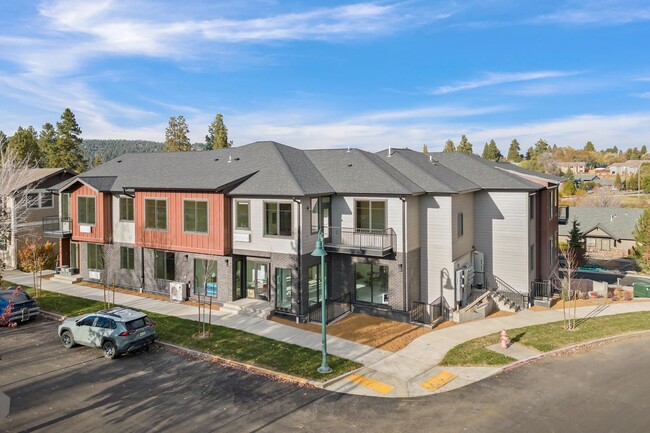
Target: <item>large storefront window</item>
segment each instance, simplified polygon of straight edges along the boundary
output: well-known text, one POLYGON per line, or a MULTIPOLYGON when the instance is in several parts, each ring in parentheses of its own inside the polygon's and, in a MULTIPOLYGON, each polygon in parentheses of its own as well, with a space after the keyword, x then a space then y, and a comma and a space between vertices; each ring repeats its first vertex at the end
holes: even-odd
POLYGON ((388 304, 388 267, 373 264, 357 263, 355 267, 356 269, 356 282, 355 297, 357 301, 366 302, 376 304, 388 304))
POLYGON ((290 310, 291 308, 292 277, 292 269, 276 268, 276 308, 290 310))
POLYGON ((217 262, 215 261, 204 259, 194 259, 194 293, 196 294, 200 292, 202 295, 213 296, 218 296, 217 273, 217 262))
MULTIPOLYGON (((320 269, 320 265, 316 265, 308 268, 308 278, 309 300, 309 305, 312 305, 316 303, 321 301, 321 284, 320 280, 321 276, 320 269)), ((325 286, 327 286, 327 264, 325 264, 325 286)))
POLYGON ((269 301, 269 290, 268 283, 269 285, 268 265, 267 263, 251 260, 247 260, 246 264, 247 298, 260 299, 265 301, 269 301))

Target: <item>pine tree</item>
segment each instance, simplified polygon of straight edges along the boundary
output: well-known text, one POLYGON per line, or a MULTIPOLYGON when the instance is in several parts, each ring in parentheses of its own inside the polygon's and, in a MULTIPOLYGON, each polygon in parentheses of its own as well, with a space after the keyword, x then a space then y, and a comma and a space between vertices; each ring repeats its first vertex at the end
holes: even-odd
POLYGON ((519 162, 523 159, 520 153, 520 146, 516 138, 511 141, 507 157, 508 161, 513 162, 519 162))
POLYGON ((636 191, 638 188, 638 175, 635 173, 628 178, 626 183, 627 189, 627 190, 636 191))
POLYGON ((448 139, 445 144, 443 151, 444 152, 455 152, 456 150, 456 148, 453 141, 450 139, 448 139))
POLYGON ((576 218, 572 219, 572 227, 569 233, 567 244, 569 251, 571 251, 576 262, 576 267, 580 266, 584 263, 585 255, 584 235, 580 229, 580 225, 576 218))
POLYGON ((484 146, 483 151, 481 157, 484 159, 490 159, 489 156, 489 146, 487 142, 486 142, 484 146))
POLYGON ((82 132, 76 121, 74 113, 67 107, 61 115, 61 121, 56 123, 56 141, 50 153, 48 151, 48 159, 47 163, 49 167, 58 167, 79 173, 83 171, 86 164, 81 147, 84 140, 80 136, 82 132))
POLYGON ((642 156, 647 154, 647 149, 646 145, 643 145, 640 150, 640 152, 642 156))
POLYGON ((595 150, 595 148, 592 142, 590 141, 589 141, 585 144, 584 149, 584 150, 590 152, 594 152, 595 150))
POLYGON ((163 150, 167 152, 184 151, 189 151, 193 149, 188 136, 189 129, 183 116, 180 115, 176 117, 170 117, 168 126, 166 129, 165 140, 163 150))
POLYGON ((499 161, 502 157, 502 155, 495 142, 492 138, 488 146, 488 159, 495 161, 499 161))
POLYGON ((621 189, 622 185, 622 180, 619 173, 617 173, 616 176, 615 180, 614 185, 617 190, 621 189))
POLYGON ((634 232, 634 237, 636 244, 635 246, 636 254, 639 264, 645 270, 650 269, 650 209, 646 209, 637 222, 634 232))
POLYGON ((575 183, 572 178, 570 178, 565 181, 563 186, 562 189, 562 195, 565 196, 570 196, 575 195, 575 194, 577 190, 575 184, 575 183))
POLYGON ((102 164, 103 162, 103 160, 100 154, 96 154, 93 160, 92 165, 93 168, 98 166, 102 164))
POLYGON ((208 134, 205 138, 206 142, 205 146, 205 150, 211 150, 219 148, 226 148, 232 146, 232 141, 228 142, 228 130, 224 123, 222 114, 217 114, 215 118, 208 128, 208 134))
POLYGON ((56 131, 51 123, 45 123, 42 127, 41 131, 39 134, 38 143, 42 156, 43 154, 44 165, 50 167, 49 162, 54 151, 56 144, 56 131))
POLYGON ((471 155, 473 151, 473 147, 465 135, 462 135, 458 146, 455 151, 466 153, 471 155))
POLYGON ((26 159, 30 166, 40 166, 41 162, 41 153, 38 144, 38 140, 36 131, 31 125, 26 129, 19 127, 14 135, 9 140, 7 147, 9 150, 15 152, 19 159, 26 159))
POLYGON ((423 146, 423 152, 424 154, 428 154, 428 147, 425 143, 423 146))

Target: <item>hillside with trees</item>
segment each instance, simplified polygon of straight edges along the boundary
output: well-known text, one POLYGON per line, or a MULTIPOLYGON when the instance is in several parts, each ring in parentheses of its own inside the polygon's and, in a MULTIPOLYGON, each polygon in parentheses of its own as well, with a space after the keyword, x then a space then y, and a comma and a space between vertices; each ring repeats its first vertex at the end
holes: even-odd
POLYGON ((143 140, 107 139, 85 139, 81 147, 83 151, 84 156, 87 161, 96 161, 98 156, 104 162, 127 153, 136 153, 161 152, 163 148, 163 143, 159 142, 143 140))

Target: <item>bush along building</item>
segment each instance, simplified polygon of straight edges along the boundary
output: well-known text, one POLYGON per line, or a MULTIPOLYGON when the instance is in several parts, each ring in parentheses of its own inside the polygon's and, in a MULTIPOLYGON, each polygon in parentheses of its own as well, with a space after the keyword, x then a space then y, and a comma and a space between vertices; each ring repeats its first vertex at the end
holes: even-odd
POLYGON ((85 280, 100 281, 150 293, 166 294, 183 287, 183 296, 209 295, 229 309, 252 298, 262 310, 302 321, 320 319, 317 305, 321 299, 320 258, 311 255, 320 229, 325 237, 325 282, 331 316, 350 310, 406 321, 431 319, 442 306, 454 313, 474 301, 472 288, 513 291, 526 300, 532 283, 549 279, 557 266, 557 178, 461 153, 421 153, 405 149, 390 149, 375 153, 358 150, 302 150, 273 142, 258 142, 239 147, 200 152, 129 154, 118 157, 57 186, 60 197, 60 225, 47 234, 61 238, 60 261, 66 272, 85 280))

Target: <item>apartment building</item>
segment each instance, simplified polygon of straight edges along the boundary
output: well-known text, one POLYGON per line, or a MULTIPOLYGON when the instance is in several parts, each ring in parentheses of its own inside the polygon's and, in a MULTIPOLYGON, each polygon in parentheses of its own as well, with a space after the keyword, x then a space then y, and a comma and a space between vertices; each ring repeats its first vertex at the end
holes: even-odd
POLYGON ((328 299, 346 299, 356 311, 407 321, 414 302, 432 303, 441 299, 454 309, 464 305, 471 285, 489 285, 495 276, 527 294, 532 281, 547 279, 557 261, 557 185, 561 179, 459 153, 424 154, 405 149, 390 149, 375 153, 354 149, 301 150, 274 142, 258 142, 243 146, 215 151, 122 155, 61 185, 61 225, 49 234, 61 238, 61 263, 77 270, 82 279, 95 280, 152 293, 168 294, 172 283, 184 283, 191 297, 200 292, 225 305, 247 297, 266 302, 275 312, 304 322, 321 297, 320 259, 312 256, 319 230, 323 230, 326 251, 325 272, 328 299))

